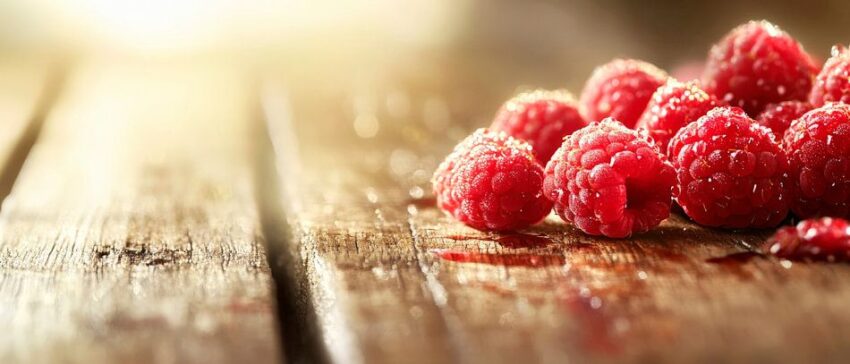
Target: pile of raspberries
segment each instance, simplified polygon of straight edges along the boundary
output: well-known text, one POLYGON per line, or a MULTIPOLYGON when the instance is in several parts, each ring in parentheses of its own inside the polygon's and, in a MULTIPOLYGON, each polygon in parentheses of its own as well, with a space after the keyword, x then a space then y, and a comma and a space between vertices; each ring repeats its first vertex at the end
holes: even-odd
POLYGON ((539 90, 514 96, 499 109, 490 128, 478 130, 461 142, 434 172, 433 187, 439 207, 456 219, 476 229, 498 231, 520 230, 544 219, 553 209, 563 220, 590 235, 623 238, 653 229, 669 216, 674 201, 693 222, 710 227, 734 229, 777 227, 791 214, 803 220, 797 228, 786 228, 769 241, 773 253, 801 252, 814 258, 825 249, 805 247, 806 242, 829 241, 833 247, 850 245, 850 230, 844 219, 850 215, 850 50, 837 46, 821 68, 793 37, 767 21, 752 21, 735 28, 710 49, 701 80, 676 80, 648 62, 620 58, 595 69, 577 100, 568 92, 539 90), (811 239, 813 231, 825 239, 811 239))

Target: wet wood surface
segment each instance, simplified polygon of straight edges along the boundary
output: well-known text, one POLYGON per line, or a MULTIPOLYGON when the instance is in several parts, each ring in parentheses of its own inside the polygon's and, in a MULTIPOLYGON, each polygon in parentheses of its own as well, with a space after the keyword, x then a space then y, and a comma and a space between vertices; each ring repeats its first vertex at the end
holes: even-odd
MULTIPOLYGON (((72 69, 0 212, 0 355, 0 363, 172 363, 279 362, 282 356, 277 327, 273 284, 267 261, 255 197, 252 101, 248 82, 232 68, 202 65, 137 66, 125 61, 86 63, 72 69)), ((7 101, 7 95, 27 99, 3 83, 2 112, 16 117, 4 119, 4 138, 14 139, 33 102, 7 101)), ((0 153, 6 153, 7 140, 1 140, 0 153)))
POLYGON ((492 75, 494 66, 487 60, 463 61, 424 55, 364 68, 316 68, 272 78, 263 100, 280 176, 281 201, 290 229, 287 241, 296 263, 281 267, 302 278, 303 305, 315 312, 317 338, 335 362, 397 363, 402 362, 506 362, 769 362, 773 363, 842 362, 850 353, 850 265, 782 261, 752 253, 770 232, 760 231, 733 232, 700 228, 676 213, 654 231, 619 241, 582 235, 553 215, 538 226, 506 236, 475 231, 449 219, 434 207, 429 181, 433 169, 458 140, 477 127, 486 126, 499 104, 516 90, 516 80, 492 75))

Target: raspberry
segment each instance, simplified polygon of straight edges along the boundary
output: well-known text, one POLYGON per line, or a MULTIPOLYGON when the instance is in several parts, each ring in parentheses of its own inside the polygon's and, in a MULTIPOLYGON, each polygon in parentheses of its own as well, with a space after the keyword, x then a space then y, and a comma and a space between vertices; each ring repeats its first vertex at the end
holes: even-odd
POLYGON ((490 129, 496 131, 502 131, 516 138, 527 141, 531 146, 538 161, 545 165, 555 151, 562 144, 564 137, 587 124, 579 114, 576 100, 571 94, 563 90, 551 91, 537 90, 537 91, 520 94, 505 103, 497 114, 490 129))
POLYGON ((542 167, 535 160, 530 147, 526 142, 515 139, 503 133, 492 132, 485 129, 479 129, 456 146, 453 152, 440 164, 435 173, 432 182, 439 207, 460 221, 476 229, 504 231, 523 228, 541 221, 551 210, 552 203, 546 199, 542 192, 544 175, 542 167))
POLYGON ((850 106, 840 103, 831 103, 808 112, 791 124, 784 136, 783 147, 788 155, 790 167, 791 184, 794 188, 795 198, 792 204, 792 211, 801 218, 817 216, 850 217, 850 148, 850 106))
POLYGON ((831 56, 826 62, 818 75, 809 95, 809 101, 814 107, 819 107, 829 102, 839 102, 850 103, 850 51, 846 48, 842 46, 833 46, 831 56))
POLYGON ((785 130, 787 130, 792 122, 800 117, 804 114, 812 109, 812 105, 807 102, 799 101, 786 101, 779 103, 769 105, 757 118, 757 123, 770 129, 774 134, 778 141, 782 141, 785 130))
POLYGON ((589 121, 598 121, 609 116, 618 120, 628 127, 633 127, 643 112, 653 93, 658 87, 662 86, 668 77, 665 72, 648 63, 636 60, 629 60, 616 59, 596 69, 586 83, 580 99, 581 114, 589 121))
POLYGON ((678 186, 674 190, 674 196, 687 215, 696 222, 705 226, 735 228, 759 228, 776 226, 788 214, 789 202, 786 157, 768 129, 758 125, 738 107, 718 107, 710 111, 697 121, 682 128, 670 142, 667 153, 677 172, 678 186))
POLYGON ((664 152, 670 139, 680 128, 689 123, 695 121, 717 105, 717 99, 703 91, 695 81, 683 83, 671 78, 665 85, 657 89, 637 125, 646 128, 660 148, 664 152))
POLYGON ((811 57, 803 50, 802 46, 789 35, 774 25, 766 21, 751 21, 734 29, 712 48, 709 54, 703 76, 703 84, 707 92, 712 94, 733 106, 741 107, 750 115, 757 115, 769 104, 789 100, 804 100, 810 91, 817 68, 811 57))
POLYGON ((633 131, 610 117, 579 130, 568 137, 546 166, 544 189, 545 195, 555 203, 555 210, 565 221, 570 222, 587 234, 620 238, 647 231, 669 216, 671 204, 671 190, 675 180, 674 170, 643 130, 633 131))
POLYGON ((794 227, 787 227, 779 229, 763 246, 764 251, 782 258, 797 259, 838 260, 850 260, 850 223, 842 218, 824 218, 803 220, 794 227))

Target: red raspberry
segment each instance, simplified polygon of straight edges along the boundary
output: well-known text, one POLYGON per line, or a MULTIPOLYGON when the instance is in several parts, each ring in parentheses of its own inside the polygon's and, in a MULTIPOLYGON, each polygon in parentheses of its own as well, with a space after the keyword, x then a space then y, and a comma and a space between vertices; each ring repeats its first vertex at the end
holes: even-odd
POLYGON ((779 229, 763 246, 764 251, 779 257, 792 259, 845 260, 850 260, 850 223, 842 218, 824 218, 803 220, 794 227, 787 227, 779 229))
POLYGON ((843 46, 833 46, 831 56, 826 62, 818 75, 809 95, 809 101, 814 107, 819 107, 829 102, 839 102, 850 103, 850 51, 843 46))
POLYGON ((541 221, 551 210, 552 203, 546 199, 542 192, 544 175, 541 165, 535 160, 530 147, 526 142, 515 139, 503 133, 492 132, 485 129, 479 129, 456 146, 454 150, 440 165, 435 172, 432 182, 438 206, 462 222, 476 229, 501 231, 520 229, 541 221))
POLYGON ((568 92, 563 90, 551 91, 539 90, 520 94, 505 103, 497 114, 490 129, 494 131, 502 131, 516 138, 527 141, 532 147, 537 160, 545 165, 555 151, 563 143, 563 138, 587 124, 579 114, 576 99, 568 92))
POLYGON ((808 112, 791 124, 784 136, 783 147, 788 155, 791 180, 795 193, 792 209, 796 215, 802 218, 817 216, 850 217, 850 162, 850 106, 840 103, 832 103, 808 112))
POLYGON ((683 83, 671 78, 665 85, 657 89, 637 125, 647 129, 663 153, 670 139, 681 127, 696 120, 718 105, 717 100, 701 89, 695 81, 683 83))
POLYGON ((581 114, 589 121, 598 121, 607 117, 611 117, 622 122, 626 127, 633 127, 642 114, 654 91, 664 83, 668 77, 665 72, 648 63, 636 60, 629 60, 616 59, 596 69, 586 83, 580 99, 581 114))
POLYGON ((776 226, 787 215, 789 207, 789 189, 787 179, 787 159, 768 129, 758 125, 738 107, 719 107, 710 111, 697 121, 682 128, 670 142, 667 153, 677 172, 678 186, 674 190, 674 196, 687 215, 696 222, 707 226, 733 228, 760 228, 776 226))
POLYGON ((800 117, 804 114, 812 109, 812 105, 807 102, 799 101, 787 101, 769 105, 756 119, 757 123, 770 129, 774 133, 776 140, 781 142, 783 138, 784 132, 788 129, 792 122, 800 117))
POLYGON ((802 46, 789 35, 774 25, 766 21, 751 21, 734 29, 712 48, 709 54, 703 76, 703 85, 707 91, 733 106, 742 107, 749 115, 757 115, 769 104, 789 100, 804 100, 810 91, 817 68, 811 57, 803 50, 802 46))
POLYGON ((671 204, 671 189, 675 182, 674 170, 643 130, 635 131, 608 117, 577 131, 567 138, 546 166, 544 190, 547 197, 555 202, 555 209, 564 220, 572 223, 587 234, 620 238, 647 231, 669 216, 671 204))

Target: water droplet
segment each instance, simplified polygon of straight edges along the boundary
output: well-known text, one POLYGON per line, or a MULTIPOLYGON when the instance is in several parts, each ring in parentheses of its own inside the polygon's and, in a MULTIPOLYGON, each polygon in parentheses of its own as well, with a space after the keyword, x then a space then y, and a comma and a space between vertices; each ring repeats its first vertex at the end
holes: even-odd
POLYGON ((380 126, 377 117, 373 114, 365 114, 358 114, 353 123, 354 130, 357 135, 362 138, 372 138, 376 136, 380 128, 380 126))
POLYGON ((606 113, 610 112, 611 108, 611 104, 605 100, 598 105, 599 112, 602 113, 606 113))
POLYGON ((594 296, 589 301, 591 308, 595 309, 599 309, 602 305, 602 301, 601 298, 594 296))
POLYGON ((424 190, 423 188, 418 186, 414 186, 409 189, 409 196, 415 199, 421 199, 424 195, 424 190))
POLYGON ((637 275, 638 279, 642 280, 646 280, 648 278, 648 274, 644 271, 638 271, 637 275))
POLYGON ((376 192, 373 188, 371 188, 366 191, 366 195, 367 199, 370 203, 374 204, 378 202, 378 196, 376 192))
POLYGON ((770 246, 769 251, 771 254, 775 254, 779 252, 781 248, 781 244, 777 243, 775 243, 770 246))
POLYGON ((793 265, 793 264, 790 260, 782 259, 781 261, 780 259, 780 264, 783 268, 788 269, 790 269, 793 265))
POLYGON ((412 174, 410 178, 412 183, 428 183, 430 180, 432 176, 433 175, 424 169, 416 169, 412 174))

